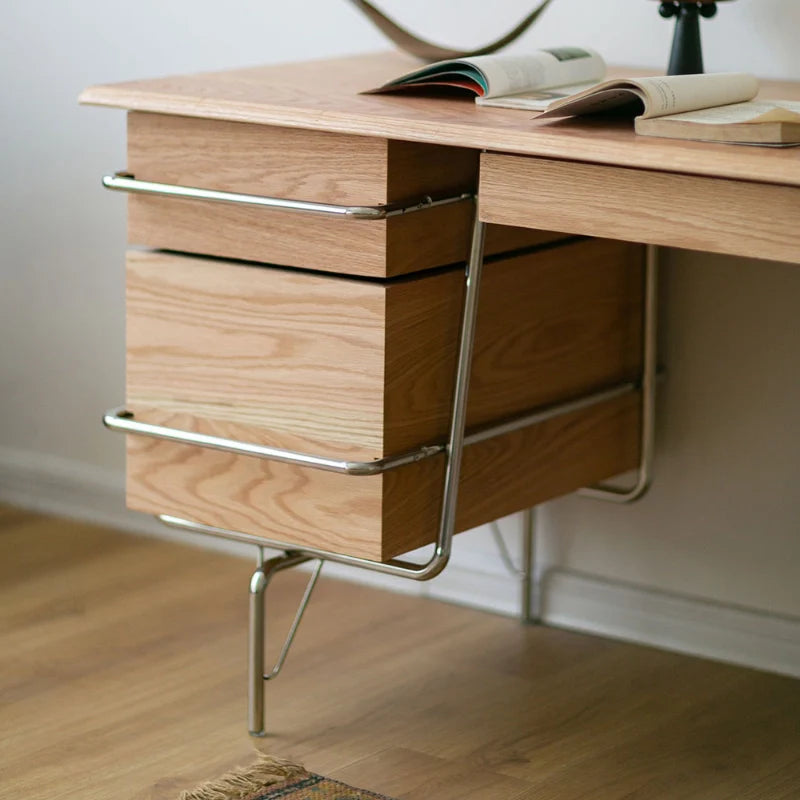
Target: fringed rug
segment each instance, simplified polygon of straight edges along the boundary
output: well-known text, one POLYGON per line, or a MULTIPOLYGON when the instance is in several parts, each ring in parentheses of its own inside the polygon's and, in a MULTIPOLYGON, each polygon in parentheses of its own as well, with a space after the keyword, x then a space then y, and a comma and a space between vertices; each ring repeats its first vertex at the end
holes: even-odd
POLYGON ((308 772, 301 766, 276 758, 262 755, 256 763, 247 767, 240 767, 215 780, 200 785, 193 789, 181 793, 179 800, 392 800, 384 796, 357 788, 308 772))

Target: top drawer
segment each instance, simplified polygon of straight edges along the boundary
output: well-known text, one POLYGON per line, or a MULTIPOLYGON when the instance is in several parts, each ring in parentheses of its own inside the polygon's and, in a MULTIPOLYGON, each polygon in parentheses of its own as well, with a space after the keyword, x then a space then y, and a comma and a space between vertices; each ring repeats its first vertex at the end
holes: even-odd
MULTIPOLYGON (((472 150, 326 132, 137 112, 128 115, 128 170, 137 180, 240 194, 346 206, 405 206, 472 193, 477 183, 478 153, 472 150)), ((466 260, 474 204, 468 199, 382 219, 369 220, 286 211, 257 206, 144 194, 131 194, 129 206, 129 241, 152 247, 364 276, 389 277, 466 260)), ((489 254, 563 238, 563 234, 496 227, 487 239, 489 254)))

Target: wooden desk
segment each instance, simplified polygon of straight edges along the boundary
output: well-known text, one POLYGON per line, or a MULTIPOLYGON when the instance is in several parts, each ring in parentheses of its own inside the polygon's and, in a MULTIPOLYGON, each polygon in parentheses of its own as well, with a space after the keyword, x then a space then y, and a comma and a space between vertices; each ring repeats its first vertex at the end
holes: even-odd
MULTIPOLYGON (((800 208, 800 151, 677 141, 635 136, 629 123, 586 120, 536 122, 525 112, 477 107, 470 99, 357 94, 407 69, 412 61, 394 53, 140 81, 86 89, 81 101, 133 110, 129 121, 129 168, 148 174, 167 175, 171 182, 202 186, 216 175, 217 187, 333 202, 394 202, 420 196, 429 185, 446 194, 470 189, 472 159, 480 149, 480 217, 489 223, 794 262, 800 261, 800 231, 794 223, 800 208), (251 176, 253 152, 259 152, 258 170, 251 176)), ((195 206, 151 199, 148 205, 131 203, 131 239, 151 246, 386 278, 464 258, 469 222, 468 208, 452 205, 432 214, 389 220, 355 245, 327 220, 314 225, 281 218, 274 237, 252 212, 248 216, 219 206, 199 216, 195 206)), ((421 443, 413 435, 392 439, 375 409, 360 406, 376 423, 333 434, 287 415, 248 416, 283 434, 265 443, 309 449, 331 446, 353 457, 381 457, 421 443)), ((508 231, 488 248, 497 252, 557 238, 554 233, 538 233, 528 241, 508 231)), ((395 545, 360 549, 383 558, 426 540, 424 535, 398 536, 395 545)), ((800 85, 768 83, 763 94, 800 98, 800 85)), ((226 433, 248 436, 244 417, 227 419, 226 433)), ((299 529, 337 526, 336 520, 305 519, 299 529)), ((464 527, 486 521, 487 511, 462 519, 464 527)), ((352 532, 362 530, 362 521, 347 514, 352 532)), ((331 530, 328 545, 340 550, 343 544, 331 530)), ((441 433, 435 423, 425 434, 430 440, 441 433)), ((371 501, 385 503, 388 487, 371 501)), ((611 459, 618 468, 628 456, 611 459)), ((173 403, 172 414, 186 410, 173 403)), ((514 502, 496 510, 510 512, 514 502)))
MULTIPOLYGON (((131 110, 129 154, 134 167, 194 187, 211 175, 218 191, 271 193, 318 202, 398 203, 412 199, 432 181, 434 191, 471 192, 480 152, 478 201, 481 221, 535 231, 499 230, 491 247, 501 265, 521 253, 549 266, 556 280, 548 289, 531 284, 532 262, 501 290, 487 279, 486 298, 493 320, 474 357, 479 382, 503 372, 493 342, 507 353, 534 297, 563 298, 563 307, 573 309, 569 349, 580 367, 532 371, 528 355, 513 365, 509 406, 492 404, 496 386, 490 380, 483 405, 469 394, 476 424, 626 379, 641 366, 640 256, 618 242, 664 245, 800 262, 800 235, 793 223, 800 205, 800 152, 641 138, 624 122, 588 121, 535 122, 524 112, 481 108, 466 99, 358 95, 408 68, 408 59, 389 54, 144 81, 86 89, 83 102, 131 110), (596 323, 602 358, 587 345, 585 324, 600 307, 609 315, 596 323), (589 248, 603 269, 571 272, 581 248, 589 248), (618 276, 579 298, 573 294, 598 274, 618 276), (529 394, 544 376, 558 375, 551 394, 529 394), (255 152, 262 162, 257 181, 245 168, 255 152), (496 353, 491 370, 480 372, 481 353, 496 353), (604 238, 606 242, 565 240, 574 234, 604 238)), ((132 257, 129 269, 130 334, 136 345, 128 382, 156 423, 177 420, 203 434, 261 438, 262 445, 336 445, 351 457, 385 458, 400 449, 425 444, 416 420, 422 417, 427 437, 443 435, 442 399, 453 391, 435 376, 452 374, 454 336, 431 348, 437 326, 424 327, 458 290, 445 284, 453 272, 428 272, 466 256, 468 216, 457 203, 442 205, 433 216, 407 215, 381 221, 377 236, 347 240, 323 223, 311 228, 283 221, 273 236, 248 209, 201 214, 181 200, 131 203, 130 238, 151 246, 247 261, 276 261, 294 268, 292 275, 155 253, 132 257), (280 389, 292 402, 265 406, 258 358, 265 341, 243 347, 234 339, 243 323, 248 333, 285 342, 277 361, 289 377, 280 389), (326 366, 339 364, 342 377, 324 399, 337 409, 326 416, 325 403, 307 403, 301 391, 309 373, 308 353, 326 366), (300 308, 300 296, 316 297, 315 310, 284 318, 284 328, 256 331, 254 304, 300 308), (353 329, 304 327, 312 317, 344 319, 357 308, 353 329), (387 368, 378 381, 363 381, 363 351, 375 361, 370 375, 387 368), (426 377, 422 384, 401 378, 421 364, 426 377), (404 418, 403 399, 424 400, 404 418), (358 386, 361 400, 342 395, 350 384, 358 386), (180 369, 169 358, 189 352, 180 369), (401 242, 422 242, 418 255, 401 242), (312 350, 302 351, 298 327, 312 350), (161 349, 167 360, 147 360, 161 349)), ((326 473, 313 477, 285 464, 254 475, 247 457, 189 452, 183 444, 129 444, 129 502, 141 510, 179 512, 188 508, 203 525, 235 525, 250 536, 382 561, 432 539, 430 510, 436 507, 443 475, 433 460, 403 467, 407 480, 362 478, 358 494, 326 473)), ((488 445, 466 450, 457 531, 630 469, 639 459, 638 400, 630 393, 488 445)), ((800 86, 769 83, 766 93, 798 98, 800 86)), ((490 272, 502 284, 503 266, 490 272)))

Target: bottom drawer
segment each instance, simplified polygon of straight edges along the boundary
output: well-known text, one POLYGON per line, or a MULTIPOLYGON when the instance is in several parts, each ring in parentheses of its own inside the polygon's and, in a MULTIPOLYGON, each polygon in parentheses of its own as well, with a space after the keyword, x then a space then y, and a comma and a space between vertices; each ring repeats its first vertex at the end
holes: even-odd
MULTIPOLYGON (((370 461, 445 442, 447 436, 465 277, 460 267, 385 281, 369 281, 163 253, 133 253, 128 260, 127 406, 138 421, 329 457, 370 461)), ((641 367, 642 247, 588 238, 488 259, 481 284, 467 411, 468 432, 636 379, 641 367)), ((445 460, 442 455, 372 476, 339 474, 161 440, 128 436, 128 506, 146 512, 171 515, 280 541, 384 561, 437 538, 445 460)), ((633 468, 638 458, 639 406, 634 392, 494 438, 473 443, 465 449, 456 526, 462 531, 633 468)))
MULTIPOLYGON (((159 440, 128 436, 128 507, 152 513, 163 513, 292 544, 318 548, 375 560, 386 560, 436 540, 443 488, 444 456, 439 456, 378 475, 363 477, 325 472, 159 440)), ((631 469, 639 459, 639 394, 630 394, 465 448, 456 523, 457 533, 631 469)))

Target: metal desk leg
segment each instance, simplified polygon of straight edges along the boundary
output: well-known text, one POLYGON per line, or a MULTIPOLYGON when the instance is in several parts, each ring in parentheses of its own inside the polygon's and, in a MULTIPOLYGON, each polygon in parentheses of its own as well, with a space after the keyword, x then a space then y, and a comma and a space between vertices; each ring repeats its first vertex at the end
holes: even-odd
POLYGON ((282 570, 297 566, 310 560, 308 557, 290 552, 285 553, 265 561, 263 548, 259 547, 258 565, 250 580, 248 655, 248 726, 250 734, 254 736, 265 736, 264 723, 264 682, 278 675, 283 665, 318 578, 323 562, 320 561, 310 579, 291 627, 275 665, 269 673, 265 673, 265 592, 273 575, 282 570))

